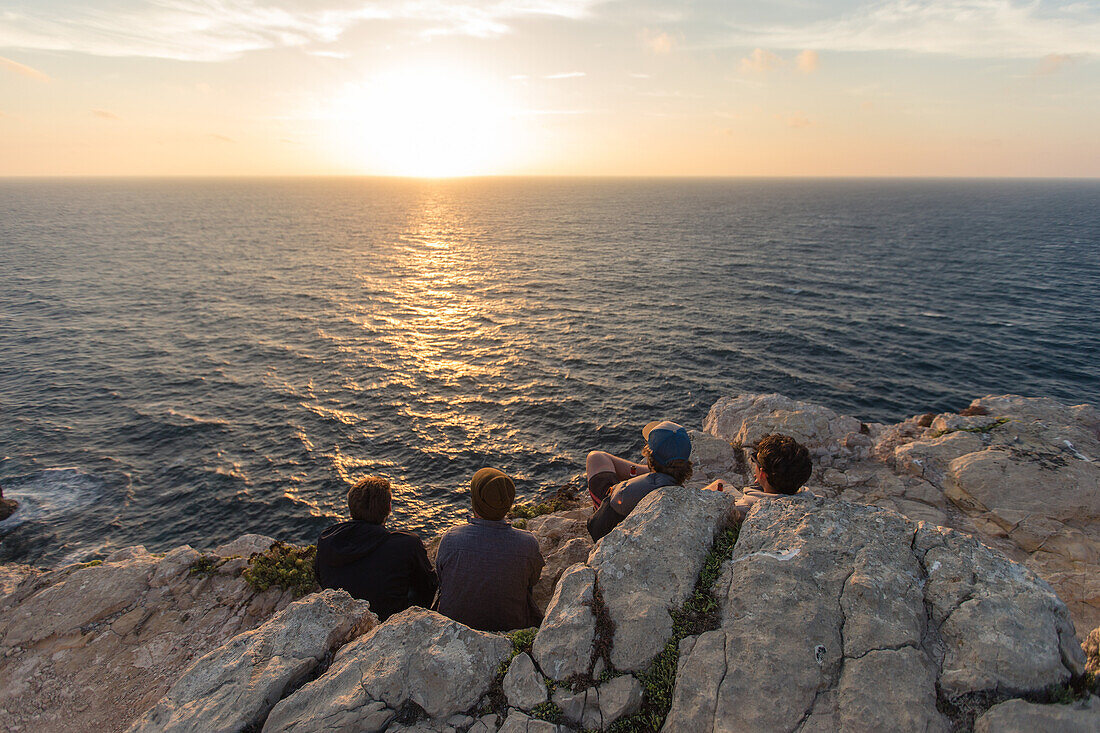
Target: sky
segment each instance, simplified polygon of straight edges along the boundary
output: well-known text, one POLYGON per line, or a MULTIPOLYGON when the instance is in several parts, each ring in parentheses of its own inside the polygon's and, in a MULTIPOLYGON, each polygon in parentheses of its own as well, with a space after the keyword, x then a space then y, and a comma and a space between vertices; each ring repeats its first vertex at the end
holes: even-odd
POLYGON ((949 0, 642 2, 587 0, 0 0, 0 176, 540 175, 621 176, 881 176, 1100 177, 1100 1, 949 0))

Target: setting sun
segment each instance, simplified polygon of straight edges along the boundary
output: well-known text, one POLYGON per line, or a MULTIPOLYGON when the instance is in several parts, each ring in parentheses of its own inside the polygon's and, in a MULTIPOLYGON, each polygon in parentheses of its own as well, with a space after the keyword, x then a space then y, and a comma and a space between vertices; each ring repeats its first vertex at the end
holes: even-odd
POLYGON ((486 81, 444 68, 397 69, 379 74, 361 84, 349 85, 337 100, 332 113, 334 147, 340 159, 352 167, 389 175, 419 177, 449 177, 496 173, 509 164, 516 153, 516 134, 514 116, 501 89, 486 81))

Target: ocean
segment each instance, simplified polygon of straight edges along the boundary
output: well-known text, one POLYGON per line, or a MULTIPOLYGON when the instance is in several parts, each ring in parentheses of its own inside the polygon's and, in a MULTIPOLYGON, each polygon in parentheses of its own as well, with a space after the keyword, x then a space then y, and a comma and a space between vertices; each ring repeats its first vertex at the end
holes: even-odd
POLYGON ((962 408, 978 395, 1009 392, 1079 403, 1100 400, 1100 181, 483 179, 444 181, 365 179, 120 180, 8 180, 0 184, 0 487, 24 506, 0 526, 0 559, 49 565, 91 559, 132 543, 159 552, 185 542, 202 549, 251 531, 309 543, 344 511, 347 483, 368 472, 390 477, 395 490, 393 525, 427 537, 465 519, 469 475, 482 466, 495 466, 515 477, 521 502, 546 496, 564 484, 580 485, 586 451, 599 448, 637 456, 644 423, 663 417, 696 429, 717 397, 745 392, 778 392, 872 421, 893 422, 917 413, 962 408))

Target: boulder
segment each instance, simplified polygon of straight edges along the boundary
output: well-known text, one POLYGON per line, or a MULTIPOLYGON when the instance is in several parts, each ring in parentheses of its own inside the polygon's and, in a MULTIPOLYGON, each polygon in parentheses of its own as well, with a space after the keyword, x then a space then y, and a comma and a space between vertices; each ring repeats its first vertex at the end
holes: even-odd
POLYGON ((502 635, 476 631, 434 612, 413 607, 396 615, 340 650, 326 673, 275 705, 264 727, 264 732, 354 728, 364 723, 360 716, 369 701, 379 701, 395 711, 410 702, 417 704, 435 720, 471 709, 492 683, 498 667, 511 651, 511 641, 502 635))
POLYGON ((254 553, 263 553, 276 543, 276 539, 258 534, 246 534, 230 542, 220 545, 214 550, 214 554, 224 557, 230 557, 239 556, 247 559, 254 553))
POLYGON ((673 702, 664 730, 814 730, 891 729, 950 730, 951 722, 936 707, 940 696, 951 701, 976 693, 1037 690, 1066 681, 1084 667, 1065 606, 1039 577, 964 534, 911 521, 892 511, 802 494, 756 503, 743 524, 738 542, 715 587, 722 609, 720 628, 683 641, 673 702))
POLYGON ((643 693, 641 683, 633 675, 624 675, 615 678, 599 686, 598 691, 599 704, 602 721, 604 727, 623 717, 631 715, 640 708, 643 693))
POLYGON ((599 693, 595 687, 590 687, 574 693, 566 689, 559 689, 554 692, 553 700, 559 707, 566 722, 577 728, 585 730, 601 730, 604 726, 600 706, 599 693))
MULTIPOLYGON (((628 517, 598 543, 589 560, 589 566, 596 571, 596 579, 607 614, 614 627, 614 640, 610 658, 613 666, 622 671, 641 671, 662 648, 672 633, 671 609, 680 606, 692 591, 703 563, 718 530, 728 523, 735 499, 729 494, 671 486, 653 492, 642 501, 628 517)), ((571 606, 575 608, 579 600, 571 600, 571 606)), ((544 672, 548 668, 538 656, 544 672)))
POLYGON ((556 587, 564 571, 574 564, 585 561, 593 548, 593 543, 587 531, 586 522, 591 513, 589 509, 573 509, 533 518, 528 521, 527 528, 537 539, 545 562, 540 578, 533 590, 533 598, 540 611, 545 612, 556 587))
POLYGON ((745 394, 720 399, 712 406, 704 422, 704 429, 707 433, 739 446, 753 446, 767 433, 781 433, 791 436, 807 447, 819 460, 824 457, 845 460, 861 460, 871 456, 872 442, 868 436, 862 434, 862 423, 856 418, 839 414, 823 406, 797 401, 778 394, 745 394))
POLYGON ((1018 699, 1007 701, 994 706, 977 720, 974 727, 975 733, 1094 733, 1100 729, 1100 698, 1092 696, 1074 703, 1044 705, 1031 703, 1018 699))
POLYGON ((256 629, 241 634, 193 663, 153 708, 130 728, 131 733, 178 731, 233 733, 260 724, 283 694, 315 669, 324 657, 347 641, 378 623, 367 602, 354 600, 346 591, 325 590, 293 603, 256 629))
POLYGON ((523 710, 529 711, 536 706, 547 701, 548 697, 548 691, 542 677, 538 672, 530 656, 522 652, 513 659, 502 682, 502 688, 510 706, 523 710))
POLYGON ((119 549, 100 563, 75 565, 47 572, 19 573, 20 583, 0 598, 0 678, 11 682, 0 686, 0 705, 7 725, 49 733, 56 731, 125 729, 133 719, 155 704, 190 664, 239 633, 252 629, 291 602, 293 596, 277 587, 259 594, 239 577, 242 561, 229 561, 212 553, 204 556, 185 544, 158 558, 140 546, 119 549))
POLYGON ((532 653, 540 668, 552 679, 562 680, 575 675, 588 673, 591 669, 597 619, 593 609, 596 572, 585 564, 577 564, 565 571, 550 602, 542 624, 533 642, 532 653))

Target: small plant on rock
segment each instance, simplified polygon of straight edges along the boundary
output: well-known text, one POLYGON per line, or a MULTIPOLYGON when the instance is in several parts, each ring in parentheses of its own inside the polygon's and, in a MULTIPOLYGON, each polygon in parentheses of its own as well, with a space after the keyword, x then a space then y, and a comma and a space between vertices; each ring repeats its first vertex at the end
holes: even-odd
POLYGON ((558 723, 562 721, 564 716, 563 711, 556 703, 547 701, 536 706, 531 711, 532 717, 553 723, 558 723))
POLYGON ((213 574, 224 561, 223 559, 215 555, 202 555, 191 565, 189 573, 191 575, 207 576, 213 574))
POLYGON ((295 598, 320 590, 312 569, 316 555, 316 545, 302 547, 276 541, 268 550, 253 555, 242 575, 252 588, 262 593, 274 585, 292 591, 295 598))

